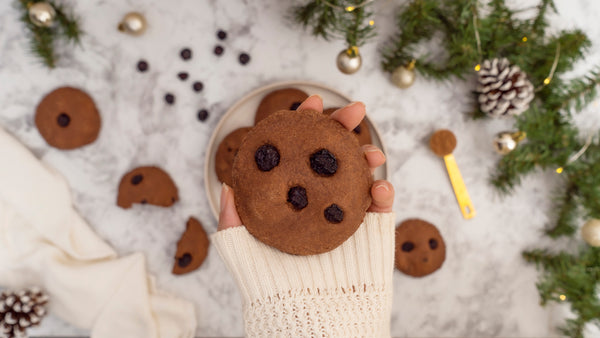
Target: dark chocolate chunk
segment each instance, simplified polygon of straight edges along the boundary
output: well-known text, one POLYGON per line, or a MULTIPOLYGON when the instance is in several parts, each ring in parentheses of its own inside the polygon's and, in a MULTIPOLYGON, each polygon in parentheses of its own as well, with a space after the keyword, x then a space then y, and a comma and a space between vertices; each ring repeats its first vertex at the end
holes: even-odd
POLYGON ((432 239, 429 240, 429 245, 432 250, 434 250, 438 247, 438 243, 437 240, 432 238, 432 239))
POLYGON ((192 51, 189 48, 185 48, 181 50, 180 55, 183 60, 187 60, 191 59, 192 55, 192 51))
POLYGON ((402 251, 407 252, 409 252, 413 250, 415 246, 413 242, 407 241, 408 242, 404 242, 401 247, 402 251))
POLYGON ((189 76, 187 72, 181 72, 176 75, 183 81, 187 80, 188 76, 189 76))
POLYGON ((269 144, 265 144, 257 149, 255 153, 255 161, 258 167, 262 171, 269 171, 276 167, 279 163, 280 159, 280 155, 276 147, 269 144))
POLYGON ((198 112, 197 117, 199 120, 203 122, 204 121, 208 118, 209 114, 209 112, 205 109, 203 109, 198 112))
POLYGON ((178 265, 183 268, 189 265, 192 261, 192 257, 189 253, 185 253, 183 256, 178 258, 178 265))
POLYGON ((142 72, 146 72, 147 71, 149 67, 148 63, 144 60, 140 60, 137 64, 137 67, 138 71, 142 72))
POLYGON ((175 96, 173 94, 169 93, 168 92, 165 96, 165 101, 169 104, 173 104, 175 101, 175 96))
POLYGON ((357 134, 360 134, 361 132, 361 126, 359 125, 355 128, 354 128, 353 132, 357 134))
POLYGON ((193 89, 195 92, 199 92, 203 90, 203 83, 199 81, 197 81, 193 83, 193 89))
POLYGON ((66 127, 70 124, 71 118, 70 120, 70 116, 65 113, 61 113, 57 118, 57 124, 61 127, 66 127))
POLYGON ((325 149, 321 149, 311 155, 310 159, 310 163, 311 167, 314 171, 320 175, 325 176, 332 176, 336 172, 338 167, 336 158, 332 153, 325 149))
POLYGON ((239 56, 239 62, 243 65, 245 65, 249 63, 250 62, 250 58, 249 54, 245 53, 241 53, 239 56))
POLYGON ((143 175, 139 174, 132 177, 131 182, 133 185, 137 185, 142 182, 143 178, 143 175))
POLYGON ((327 220, 332 223, 339 223, 343 221, 344 213, 342 209, 337 205, 333 204, 328 207, 324 210, 324 215, 327 220))
POLYGON ((217 33, 217 36, 219 40, 225 40, 227 37, 227 33, 225 31, 221 30, 220 29, 217 33))
POLYGON ((214 54, 218 55, 216 56, 221 56, 223 54, 224 50, 224 48, 220 45, 216 45, 218 46, 215 46, 214 50, 214 54))
POLYGON ((292 205, 295 210, 300 210, 306 207, 308 203, 306 192, 305 188, 304 188, 300 186, 296 186, 291 188, 288 192, 288 196, 287 203, 288 201, 292 205))
POLYGON ((301 104, 301 102, 295 102, 290 106, 290 110, 297 110, 297 109, 301 104))

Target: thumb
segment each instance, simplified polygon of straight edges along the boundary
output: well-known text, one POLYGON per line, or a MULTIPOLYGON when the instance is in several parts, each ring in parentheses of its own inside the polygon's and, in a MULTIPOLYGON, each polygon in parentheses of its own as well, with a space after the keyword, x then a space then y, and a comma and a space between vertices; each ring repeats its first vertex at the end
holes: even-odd
POLYGON ((241 220, 235 208, 234 195, 233 190, 227 185, 223 182, 220 200, 220 209, 219 222, 217 230, 219 231, 234 227, 241 226, 242 224, 241 220))

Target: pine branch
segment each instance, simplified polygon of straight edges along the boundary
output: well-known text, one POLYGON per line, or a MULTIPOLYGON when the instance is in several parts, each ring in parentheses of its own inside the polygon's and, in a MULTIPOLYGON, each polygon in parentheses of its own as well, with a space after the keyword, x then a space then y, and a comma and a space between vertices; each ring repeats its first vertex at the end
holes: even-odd
POLYGON ((554 100, 553 100, 547 104, 552 108, 558 110, 570 112, 573 111, 580 112, 597 97, 597 90, 600 85, 600 68, 596 68, 582 79, 575 79, 566 85, 566 91, 554 96, 554 100))
POLYGON ((552 238, 558 238, 559 236, 572 235, 577 230, 576 223, 578 215, 578 210, 579 208, 577 199, 577 187, 572 183, 565 191, 562 197, 555 204, 554 210, 557 212, 556 223, 551 229, 546 230, 546 234, 552 238))

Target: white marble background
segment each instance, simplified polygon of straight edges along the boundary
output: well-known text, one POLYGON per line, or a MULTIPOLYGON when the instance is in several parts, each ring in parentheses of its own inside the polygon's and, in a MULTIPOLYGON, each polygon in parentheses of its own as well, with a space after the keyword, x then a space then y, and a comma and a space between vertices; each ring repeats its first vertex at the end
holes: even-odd
MULTIPOLYGON (((529 337, 556 336, 555 328, 567 313, 564 306, 541 308, 535 286, 537 271, 522 261, 520 254, 525 248, 575 246, 580 240, 553 242, 541 235, 551 213, 550 194, 560 179, 552 172, 539 172, 526 178, 514 194, 502 199, 486 181, 498 158, 490 144, 493 135, 510 127, 510 121, 472 121, 461 113, 468 110, 468 94, 473 82, 451 81, 436 84, 420 77, 408 91, 394 88, 380 68, 377 50, 393 32, 393 12, 406 1, 377 0, 375 21, 380 35, 363 49, 364 67, 358 74, 349 77, 338 72, 333 61, 344 43, 319 41, 291 24, 288 15, 289 1, 108 0, 60 1, 72 5, 86 31, 80 48, 62 48, 62 58, 56 70, 48 71, 28 52, 28 42, 12 1, 0 1, 0 123, 45 161, 58 169, 71 184, 77 208, 102 237, 124 255, 141 250, 146 255, 149 271, 157 277, 158 287, 195 302, 199 325, 198 336, 242 336, 241 302, 233 281, 213 248, 201 270, 179 277, 170 274, 175 245, 190 214, 199 218, 210 233, 216 231, 216 221, 210 212, 203 184, 203 159, 211 132, 226 109, 250 90, 275 82, 286 80, 308 80, 323 83, 366 103, 371 118, 379 127, 389 152, 390 177, 398 192, 395 206, 398 222, 409 217, 420 217, 437 224, 447 243, 447 261, 437 273, 417 280, 395 271, 392 328, 393 336, 461 337, 472 336, 529 337), (44 94, 62 85, 82 87, 92 95, 101 111, 103 126, 97 142, 78 150, 62 151, 47 146, 32 123, 35 106, 44 94), (168 209, 138 206, 126 211, 115 206, 117 186, 122 175, 137 165, 159 164, 171 174, 180 190, 181 202, 168 209), (437 128, 451 128, 459 138, 455 155, 477 212, 475 220, 462 220, 441 160, 427 149, 428 136, 437 128), (115 27, 123 14, 133 10, 144 12, 151 26, 144 36, 137 38, 118 33, 115 27), (228 31, 223 58, 212 54, 218 28, 228 31), (183 62, 178 55, 180 48, 188 46, 195 52, 191 62, 183 62), (149 61, 150 71, 142 75, 134 68, 141 57, 149 61), (167 90, 177 94, 177 103, 171 107, 164 105, 163 96, 167 90), (249 52, 253 60, 244 68, 236 59, 241 50, 249 52), (199 95, 190 90, 191 80, 203 80, 206 89, 199 95), (204 107, 212 114, 205 124, 198 121, 194 113, 204 107), (182 83, 175 75, 180 71, 188 71, 191 79, 182 83)), ((552 31, 577 27, 583 29, 595 43, 585 60, 572 75, 581 74, 595 64, 600 64, 600 1, 556 0, 560 16, 552 15, 552 31)), ((51 316, 33 334, 46 336, 87 334, 51 316)), ((599 124, 597 103, 584 116, 586 129, 597 130, 599 124)), ((515 8, 530 8, 536 1, 511 1, 515 8)), ((588 337, 600 335, 597 329, 589 328, 588 337)))

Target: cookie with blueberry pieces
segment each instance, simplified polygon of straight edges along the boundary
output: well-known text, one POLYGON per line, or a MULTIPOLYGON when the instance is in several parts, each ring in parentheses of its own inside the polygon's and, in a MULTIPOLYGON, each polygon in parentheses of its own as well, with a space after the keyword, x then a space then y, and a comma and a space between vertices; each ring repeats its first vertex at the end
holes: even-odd
POLYGON ((353 134, 328 116, 312 110, 297 111, 280 111, 259 122, 246 136, 234 161, 233 170, 233 185, 236 207, 242 221, 250 233, 259 240, 284 252, 297 255, 319 254, 335 249, 351 236, 360 225, 371 202, 370 190, 373 180, 365 155, 353 134))
POLYGON ((70 87, 61 87, 49 93, 41 100, 36 109, 35 123, 40 133, 49 145, 60 149, 67 150, 78 148, 91 143, 95 141, 98 136, 101 125, 101 118, 93 99, 86 93, 79 89, 70 87))
POLYGON ((118 192, 117 205, 126 209, 131 207, 133 203, 148 204, 165 207, 169 207, 179 199, 178 194, 178 189, 168 173, 157 167, 147 166, 149 167, 138 167, 127 173, 123 176, 119 185, 118 192))
MULTIPOLYGON (((370 131, 368 123, 366 117, 360 122, 360 123, 353 131, 361 146, 367 144, 372 144, 372 140, 370 131)), ((328 108, 324 110, 324 114, 330 115, 337 110, 341 108, 335 107, 333 108, 328 108)))
POLYGON ((199 268, 203 263, 207 257, 209 245, 209 240, 207 234, 200 221, 193 217, 190 217, 186 224, 186 229, 177 244, 177 249, 175 255, 175 262, 172 271, 173 274, 179 275, 191 272, 199 268))
POLYGON ((281 110, 296 110, 304 100, 308 98, 308 94, 301 90, 293 88, 283 88, 285 89, 276 90, 268 94, 262 99, 257 108, 255 118, 255 124, 256 124, 270 115, 281 110))
POLYGON ((406 274, 415 277, 422 277, 430 274, 439 269, 445 260, 446 254, 446 250, 445 243, 438 229, 432 224, 420 219, 408 219, 400 224, 396 229, 395 234, 395 241, 396 245, 395 252, 395 265, 397 269, 406 274))
POLYGON ((215 171, 220 182, 225 183, 230 186, 232 186, 232 173, 233 161, 244 138, 252 128, 248 127, 243 127, 235 130, 228 134, 221 142, 218 147, 215 157, 215 171))

